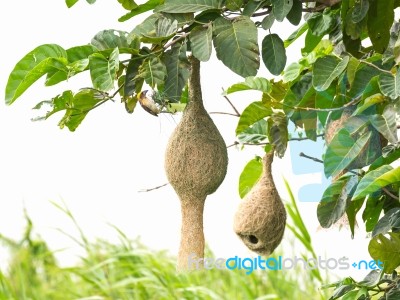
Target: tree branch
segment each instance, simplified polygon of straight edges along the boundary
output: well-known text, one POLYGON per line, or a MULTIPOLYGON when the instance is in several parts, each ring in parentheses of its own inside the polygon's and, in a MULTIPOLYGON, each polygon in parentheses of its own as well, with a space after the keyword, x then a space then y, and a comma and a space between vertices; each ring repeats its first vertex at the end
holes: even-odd
MULTIPOLYGON (((225 95, 223 96, 233 109, 235 111, 236 115, 236 116, 240 117, 241 114, 239 112, 233 104, 228 97, 228 96, 225 95)), ((225 92, 224 88, 222 88, 223 92, 225 92)))
POLYGON ((399 200, 399 197, 390 192, 386 187, 383 187, 382 189, 386 194, 394 199, 399 200))
POLYGON ((138 192, 142 193, 145 192, 150 192, 164 187, 170 184, 168 182, 166 183, 152 188, 139 190, 138 192))
MULTIPOLYGON (((287 104, 283 103, 277 102, 276 103, 289 108, 295 110, 313 111, 322 112, 326 112, 337 111, 345 109, 347 107, 355 105, 361 100, 361 97, 356 97, 358 98, 355 98, 351 101, 347 103, 340 107, 334 108, 327 108, 325 109, 319 108, 303 107, 291 106, 287 104)), ((342 95, 346 97, 348 96, 344 95, 342 95)), ((272 102, 273 103, 275 103, 276 102, 272 102)))
POLYGON ((214 114, 227 115, 237 117, 239 117, 237 114, 225 112, 209 112, 209 114, 214 114))
POLYGON ((385 70, 377 66, 372 63, 368 62, 369 61, 363 60, 361 58, 360 62, 378 70, 381 72, 388 74, 392 76, 394 76, 394 74, 387 70, 385 70))

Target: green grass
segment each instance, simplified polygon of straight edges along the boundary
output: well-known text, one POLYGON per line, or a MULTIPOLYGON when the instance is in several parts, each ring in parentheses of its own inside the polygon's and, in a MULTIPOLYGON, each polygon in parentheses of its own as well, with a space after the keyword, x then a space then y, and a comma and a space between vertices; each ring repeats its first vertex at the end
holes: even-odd
MULTIPOLYGON (((322 283, 321 274, 306 270, 274 271, 256 271, 247 276, 244 270, 205 270, 182 274, 177 273, 175 267, 175 258, 165 251, 151 251, 137 241, 130 240, 116 228, 116 233, 120 238, 120 243, 114 244, 101 240, 91 243, 87 239, 69 210, 58 205, 75 224, 81 233, 80 239, 76 241, 85 249, 85 254, 75 266, 67 268, 60 267, 53 253, 42 239, 33 233, 33 223, 26 217, 28 223, 26 231, 20 241, 14 241, 0 235, 0 241, 9 251, 11 256, 7 269, 0 273, 0 300, 62 300, 77 299, 96 300, 111 299, 115 300, 148 299, 268 299, 327 299, 319 289, 322 283)), ((291 226, 299 229, 294 236, 302 242, 306 242, 304 255, 314 255, 306 228, 299 223, 298 217, 291 226)), ((287 204, 290 212, 300 217, 292 202, 287 204)), ((207 249, 206 257, 213 257, 212 253, 207 249)))

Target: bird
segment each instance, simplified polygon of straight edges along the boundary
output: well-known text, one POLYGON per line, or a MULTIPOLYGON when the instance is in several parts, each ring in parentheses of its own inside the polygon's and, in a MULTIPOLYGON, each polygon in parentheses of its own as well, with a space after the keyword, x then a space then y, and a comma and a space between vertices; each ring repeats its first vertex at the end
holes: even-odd
POLYGON ((158 117, 159 112, 160 114, 160 110, 157 106, 153 98, 151 92, 150 94, 148 90, 145 90, 138 93, 137 97, 140 104, 144 110, 153 115, 158 117))

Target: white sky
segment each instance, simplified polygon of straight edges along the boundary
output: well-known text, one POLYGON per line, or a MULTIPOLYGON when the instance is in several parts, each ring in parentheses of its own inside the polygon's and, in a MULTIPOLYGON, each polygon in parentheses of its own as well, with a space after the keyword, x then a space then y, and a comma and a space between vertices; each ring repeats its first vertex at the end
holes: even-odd
MULTIPOLYGON (((169 249, 173 254, 177 253, 180 227, 180 211, 178 199, 170 186, 150 193, 137 193, 141 189, 154 187, 166 182, 163 165, 165 146, 169 136, 179 118, 162 115, 158 119, 145 112, 138 106, 133 115, 128 115, 120 103, 109 103, 90 113, 75 133, 59 129, 56 124, 62 115, 56 115, 44 122, 30 122, 35 113, 31 109, 38 101, 50 99, 65 89, 75 90, 90 85, 89 74, 85 73, 55 87, 45 88, 41 79, 11 106, 7 107, 0 100, 0 233, 15 238, 19 238, 25 225, 23 218, 23 207, 25 206, 35 225, 38 233, 47 240, 53 249, 69 249, 58 254, 64 265, 72 262, 79 251, 71 240, 55 229, 60 228, 74 235, 76 231, 67 217, 53 206, 50 201, 59 203, 63 200, 73 212, 79 223, 90 238, 101 238, 116 240, 116 235, 106 222, 116 225, 132 238, 139 236, 144 243, 154 249, 169 249)), ((62 0, 42 0, 38 1, 7 1, 0 5, 0 24, 2 40, 2 51, 0 67, 0 90, 4 92, 8 76, 17 61, 37 46, 46 43, 57 43, 66 49, 72 46, 87 44, 96 33, 103 29, 116 29, 130 31, 138 22, 138 18, 121 24, 116 20, 125 12, 116 1, 101 1, 91 6, 82 0, 70 10, 62 0)), ((262 155, 262 149, 248 147, 244 150, 230 148, 228 152, 230 161, 227 177, 218 191, 207 199, 205 214, 205 230, 206 240, 216 256, 251 255, 232 231, 232 221, 235 210, 240 200, 237 192, 239 175, 247 161, 253 158, 255 154, 262 155)), ((347 231, 317 232, 316 203, 298 202, 313 239, 318 255, 339 257, 344 255, 356 259, 368 259, 364 226, 352 241, 347 231)), ((242 80, 213 57, 212 61, 203 65, 202 74, 203 93, 206 108, 210 111, 230 111, 230 107, 221 96, 221 89, 242 80)), ((274 175, 282 197, 287 198, 282 182, 282 175, 288 179, 296 195, 299 187, 308 183, 319 183, 322 179, 322 174, 293 175, 289 155, 282 160, 276 159, 274 166, 274 175)), ((227 116, 212 116, 228 145, 235 141, 234 135, 237 119, 227 116)), ((230 97, 240 110, 259 98, 258 93, 239 93, 230 97)), ((280 34, 287 36, 293 31, 287 25, 274 25, 272 31, 279 29, 280 34)), ((301 42, 290 49, 289 62, 293 62, 300 52, 301 42)), ((0 252, 0 263, 6 259, 5 253, 0 252)), ((267 76, 263 68, 258 75, 267 76)), ((308 150, 316 147, 312 144, 308 144, 308 150)), ((307 144, 291 144, 297 147, 307 144)))

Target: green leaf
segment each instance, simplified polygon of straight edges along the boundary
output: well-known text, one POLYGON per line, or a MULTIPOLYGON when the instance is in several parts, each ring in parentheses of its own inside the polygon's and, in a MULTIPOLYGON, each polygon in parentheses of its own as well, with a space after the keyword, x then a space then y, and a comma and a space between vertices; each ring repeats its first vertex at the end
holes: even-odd
POLYGON ((269 140, 275 147, 276 153, 280 159, 284 156, 287 147, 288 139, 288 121, 286 116, 283 112, 277 111, 279 112, 273 112, 268 120, 269 128, 270 129, 269 134, 269 140))
POLYGON ((156 7, 164 3, 164 0, 150 0, 143 4, 141 4, 139 5, 128 13, 118 19, 118 21, 123 22, 128 20, 132 18, 133 17, 146 12, 150 10, 152 10, 156 7))
MULTIPOLYGON (((365 287, 370 287, 368 288, 374 287, 378 284, 381 278, 381 272, 378 268, 377 270, 372 270, 363 280, 359 282, 359 285, 363 286, 365 290, 365 287)), ((356 299, 358 299, 357 297, 356 299)))
POLYGON ((266 30, 270 29, 272 26, 275 20, 275 18, 273 14, 267 14, 269 15, 265 16, 261 23, 263 29, 266 30))
POLYGON ((308 28, 309 28, 307 23, 305 23, 302 25, 287 38, 284 42, 284 44, 285 48, 286 48, 292 44, 294 42, 308 30, 308 28))
POLYGON ((318 59, 315 63, 313 73, 313 84, 314 88, 318 91, 322 91, 326 90, 337 77, 339 77, 346 68, 349 61, 349 57, 347 56, 342 59, 340 59, 334 56, 326 56, 318 59))
POLYGON ((256 144, 261 142, 267 139, 268 137, 268 126, 267 122, 263 119, 261 119, 243 131, 239 134, 237 136, 240 143, 249 143, 256 144))
POLYGON ((264 4, 260 1, 254 0, 249 0, 245 5, 242 12, 242 15, 250 17, 264 4))
POLYGON ((261 158, 257 156, 257 157, 248 162, 244 168, 240 176, 239 181, 239 194, 241 199, 245 197, 245 196, 252 188, 257 182, 261 176, 263 168, 262 164, 262 160, 261 158))
POLYGON ((274 15, 277 21, 282 22, 288 14, 292 8, 293 4, 293 0, 271 0, 272 6, 273 4, 272 12, 274 15))
POLYGON ((381 196, 380 193, 378 194, 370 194, 367 199, 366 204, 362 217, 365 223, 366 229, 367 232, 371 232, 374 228, 378 221, 382 210, 383 209, 384 201, 380 201, 381 196))
POLYGON ((244 2, 244 0, 227 0, 225 5, 226 5, 227 8, 231 11, 238 11, 242 6, 244 2))
POLYGON ((350 59, 348 63, 347 70, 346 72, 347 76, 350 86, 351 86, 355 78, 355 75, 358 68, 360 64, 360 61, 357 59, 353 57, 350 57, 350 59))
POLYGON ((62 119, 59 123, 61 129, 66 126, 71 131, 75 131, 81 123, 91 109, 93 109, 100 101, 104 100, 103 95, 92 89, 88 90, 87 89, 81 91, 73 96, 72 102, 68 103, 66 112, 62 119))
POLYGON ((70 8, 78 2, 80 0, 65 0, 67 7, 70 8))
POLYGON ((139 6, 132 0, 117 0, 122 6, 123 8, 127 10, 131 10, 136 8, 139 6))
POLYGON ((345 294, 344 295, 341 299, 342 300, 357 300, 356 296, 358 295, 359 290, 352 290, 345 294))
POLYGON ((272 75, 279 75, 284 70, 286 63, 287 58, 286 56, 286 52, 283 41, 281 39, 277 34, 269 34, 263 39, 262 44, 262 57, 265 65, 272 75))
POLYGON ((324 36, 317 36, 313 34, 310 30, 308 30, 306 35, 304 45, 305 45, 301 50, 302 55, 304 56, 310 53, 319 45, 323 37, 324 36))
POLYGON ((368 248, 369 252, 371 256, 375 261, 379 260, 383 262, 384 272, 386 273, 390 273, 400 265, 400 233, 389 233, 390 239, 383 235, 379 235, 373 238, 370 242, 368 248))
POLYGON ((164 91, 167 99, 171 102, 179 102, 181 98, 182 92, 187 82, 189 75, 189 64, 187 60, 186 53, 186 43, 176 43, 173 47, 164 54, 164 61, 166 68, 166 75, 164 91))
POLYGON ((317 208, 317 215, 320 225, 324 228, 329 228, 335 223, 343 216, 346 211, 349 202, 354 192, 358 182, 357 176, 349 176, 334 182, 325 190, 321 200, 317 208))
POLYGON ((237 135, 241 133, 247 129, 252 125, 258 121, 265 118, 265 117, 270 116, 272 112, 271 108, 267 107, 261 102, 254 102, 247 106, 241 115, 236 129, 236 133, 237 135))
POLYGON ((67 49, 66 51, 68 59, 68 62, 71 63, 81 60, 86 59, 92 54, 93 54, 95 50, 93 46, 89 45, 84 45, 82 46, 78 46, 67 49))
POLYGON ((159 37, 164 37, 168 38, 172 36, 176 33, 178 25, 178 21, 176 20, 172 20, 168 18, 161 18, 157 20, 156 25, 156 36, 159 37))
POLYGON ((241 91, 252 90, 260 91, 264 93, 268 93, 271 92, 272 87, 270 81, 265 78, 259 77, 250 76, 245 78, 245 82, 238 83, 231 86, 227 88, 227 90, 222 94, 226 95, 237 92, 241 91))
POLYGON ((191 31, 190 38, 192 52, 195 57, 201 61, 205 61, 204 62, 209 60, 212 53, 212 28, 213 27, 209 26, 207 28, 201 27, 196 27, 191 31))
POLYGON ((50 106, 51 110, 47 111, 43 117, 41 117, 34 119, 34 121, 41 120, 45 120, 49 118, 52 115, 60 111, 65 110, 68 108, 70 108, 73 102, 73 96, 74 98, 72 91, 68 90, 62 93, 62 94, 57 96, 53 98, 49 101, 44 101, 37 104, 33 109, 41 109, 44 104, 50 106))
POLYGON ((392 0, 380 1, 382 0, 370 0, 370 6, 368 12, 368 16, 367 25, 369 36, 375 51, 379 53, 383 53, 386 49, 388 45, 390 38, 390 31, 392 24, 394 20, 394 11, 393 7, 394 1, 392 0))
POLYGON ((160 85, 164 83, 164 80, 167 72, 166 67, 162 61, 157 57, 150 57, 146 59, 145 59, 139 70, 139 77, 143 78, 148 85, 153 88, 157 85, 160 85))
POLYGON ((165 0, 165 3, 159 6, 154 9, 155 12, 160 12, 181 13, 195 12, 215 9, 222 9, 222 0, 165 0))
POLYGON ((240 16, 231 21, 231 22, 221 17, 215 20, 213 24, 214 36, 214 44, 218 58, 229 68, 236 73, 243 77, 252 76, 256 75, 260 64, 259 57, 259 53, 257 33, 257 28, 251 19, 245 16, 240 16))
POLYGON ((130 61, 126 70, 125 82, 124 87, 124 97, 128 97, 132 95, 136 92, 137 92, 137 76, 139 72, 139 69, 142 63, 143 63, 142 60, 134 59, 130 60, 130 61))
POLYGON ((48 72, 57 69, 64 70, 67 63, 67 52, 61 47, 54 44, 45 44, 36 48, 23 57, 15 66, 10 75, 6 86, 5 97, 5 101, 7 105, 11 104, 27 90, 31 85, 48 72))
POLYGON ((353 200, 355 200, 366 196, 369 194, 373 193, 390 184, 395 183, 400 181, 400 166, 394 169, 389 165, 385 165, 374 170, 367 173, 361 180, 354 195, 353 200))
POLYGON ((385 96, 389 97, 394 100, 400 97, 400 72, 398 68, 396 74, 392 75, 391 75, 387 73, 382 73, 379 77, 379 85, 382 92, 385 96))
POLYGON ((112 50, 119 47, 119 53, 126 53, 137 54, 139 50, 131 48, 130 41, 128 37, 128 33, 123 31, 113 30, 103 30, 96 34, 91 41, 91 44, 97 49, 101 51, 112 50))
MULTIPOLYGON (((372 83, 370 87, 371 88, 375 89, 376 85, 373 83, 374 77, 382 73, 375 68, 367 65, 361 64, 357 71, 356 71, 353 83, 349 92, 349 97, 353 98, 357 97, 364 93, 369 84, 372 83)), ((376 91, 371 94, 374 94, 380 92, 377 88, 376 91)), ((380 67, 382 67, 377 63, 372 63, 380 67)))
POLYGON ((156 28, 156 21, 164 16, 160 15, 162 14, 155 13, 146 18, 145 20, 134 28, 129 35, 130 36, 135 35, 141 37, 144 35, 149 35, 153 33, 154 35, 156 28))
POLYGON ((396 114, 394 113, 395 114, 385 116, 376 114, 376 115, 369 116, 369 119, 372 125, 387 139, 390 143, 395 144, 398 142, 397 134, 396 121, 396 114), (390 117, 388 118, 385 117, 390 117))
POLYGON ((299 77, 301 73, 304 69, 305 68, 304 65, 297 63, 291 63, 285 70, 283 76, 283 82, 291 82, 295 80, 299 77))
POLYGON ((400 158, 400 149, 398 149, 386 156, 382 156, 378 158, 370 165, 369 170, 370 171, 371 171, 380 167, 384 165, 386 165, 390 164, 400 158))
POLYGON ((119 52, 118 48, 115 48, 108 59, 100 53, 96 53, 92 54, 89 58, 89 66, 93 87, 101 91, 108 91, 114 88, 114 80, 116 79, 116 75, 119 68, 119 52))
POLYGON ((335 17, 333 17, 331 13, 325 14, 326 13, 321 13, 317 12, 319 13, 315 13, 310 17, 309 17, 307 21, 309 28, 315 36, 323 36, 331 31, 335 25, 335 17))
POLYGON ((291 24, 296 26, 299 25, 302 17, 302 2, 300 1, 294 0, 293 3, 293 5, 286 17, 289 21, 291 24))
MULTIPOLYGON (((363 150, 369 141, 371 137, 371 132, 366 133, 361 136, 358 140, 354 140, 346 129, 341 129, 334 137, 328 147, 326 151, 324 162, 324 170, 326 177, 335 176, 351 164, 351 163, 363 150)), ((358 198, 354 198, 354 200, 358 198)))
POLYGON ((360 0, 355 2, 354 10, 352 12, 352 20, 354 23, 358 23, 362 21, 366 16, 368 12, 369 6, 369 0, 360 0))
POLYGON ((395 225, 400 219, 400 208, 396 207, 397 208, 393 208, 386 212, 386 213, 379 221, 374 228, 372 233, 372 237, 374 237, 380 234, 385 234, 389 232, 395 225))

